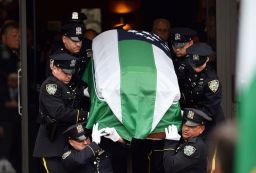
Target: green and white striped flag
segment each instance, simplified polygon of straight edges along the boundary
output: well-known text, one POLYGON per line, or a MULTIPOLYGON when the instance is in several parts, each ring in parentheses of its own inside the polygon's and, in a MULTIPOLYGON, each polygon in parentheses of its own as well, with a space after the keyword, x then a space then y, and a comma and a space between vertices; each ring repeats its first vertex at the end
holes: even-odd
POLYGON ((255 51, 256 31, 256 0, 244 0, 241 1, 239 31, 239 37, 237 71, 237 78, 236 82, 237 86, 238 104, 238 131, 237 129, 238 134, 237 147, 235 161, 235 173, 256 173, 256 140, 255 129, 256 115, 255 111, 256 85, 256 55, 255 51))
MULTIPOLYGON (((92 102, 89 119, 87 127, 92 127, 93 123, 98 122, 101 127, 114 126, 120 135, 126 139, 136 138, 143 139, 151 133, 158 132, 164 132, 164 128, 171 123, 181 126, 181 121, 179 101, 180 95, 177 79, 174 69, 169 50, 166 44, 158 39, 159 38, 147 32, 140 32, 133 30, 128 31, 122 30, 109 30, 98 35, 93 41, 92 49, 93 49, 93 76, 94 85, 90 86, 96 90, 90 90, 90 94, 92 102), (115 118, 115 123, 111 123, 115 118), (107 111, 106 103, 109 108, 107 111)), ((88 82, 88 76, 83 78, 88 82)))

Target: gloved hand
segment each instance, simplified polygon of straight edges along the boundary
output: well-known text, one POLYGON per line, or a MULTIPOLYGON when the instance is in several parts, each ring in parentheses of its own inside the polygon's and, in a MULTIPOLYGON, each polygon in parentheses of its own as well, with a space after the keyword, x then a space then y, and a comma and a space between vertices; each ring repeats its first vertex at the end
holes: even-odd
POLYGON ((121 139, 120 135, 118 134, 115 128, 107 128, 109 127, 105 128, 105 131, 103 131, 107 134, 103 136, 107 138, 108 138, 115 142, 119 140, 120 139, 121 139))
POLYGON ((181 109, 181 117, 183 117, 184 113, 183 109, 182 111, 181 109))
POLYGON ((83 92, 84 96, 89 97, 90 97, 88 89, 88 87, 84 89, 83 92))
POLYGON ((178 133, 178 130, 176 126, 174 125, 169 125, 166 129, 165 127, 166 139, 170 140, 179 141, 181 137, 178 133))
POLYGON ((93 125, 92 134, 92 141, 96 143, 97 144, 99 144, 101 140, 101 136, 105 135, 104 131, 106 130, 104 128, 100 130, 98 130, 98 123, 97 123, 93 125))

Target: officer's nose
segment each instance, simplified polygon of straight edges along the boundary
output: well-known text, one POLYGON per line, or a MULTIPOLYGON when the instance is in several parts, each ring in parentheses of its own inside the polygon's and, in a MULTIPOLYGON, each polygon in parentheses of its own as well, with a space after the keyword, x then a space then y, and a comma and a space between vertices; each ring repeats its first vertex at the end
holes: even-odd
POLYGON ((86 138, 84 141, 83 139, 83 144, 86 145, 88 144, 88 140, 86 138))
POLYGON ((82 45, 82 41, 77 41, 79 42, 75 42, 75 43, 77 46, 81 46, 82 45))

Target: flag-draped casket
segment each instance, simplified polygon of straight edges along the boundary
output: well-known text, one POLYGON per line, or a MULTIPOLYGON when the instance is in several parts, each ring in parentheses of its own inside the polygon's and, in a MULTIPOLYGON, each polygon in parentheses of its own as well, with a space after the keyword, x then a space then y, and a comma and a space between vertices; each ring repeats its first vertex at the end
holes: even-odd
POLYGON ((107 127, 115 127, 117 131, 124 139, 129 140, 133 138, 142 139, 146 138, 151 133, 164 132, 164 128, 170 124, 181 125, 181 119, 179 102, 180 94, 176 75, 175 73, 168 46, 156 36, 144 31, 139 31, 131 30, 127 31, 120 29, 113 29, 99 34, 93 41, 92 47, 93 53, 93 58, 89 64, 83 76, 83 80, 88 83, 91 102, 90 114, 88 119, 87 128, 92 128, 94 123, 99 122, 100 128, 107 127))

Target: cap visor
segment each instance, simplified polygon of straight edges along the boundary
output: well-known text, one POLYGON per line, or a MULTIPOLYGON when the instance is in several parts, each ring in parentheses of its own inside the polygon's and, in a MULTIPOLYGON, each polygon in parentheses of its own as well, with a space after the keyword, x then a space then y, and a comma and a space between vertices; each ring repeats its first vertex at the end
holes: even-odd
POLYGON ((80 141, 85 140, 88 138, 84 135, 82 135, 75 138, 80 141))
POLYGON ((189 120, 188 119, 185 123, 185 125, 190 126, 198 126, 199 124, 191 121, 189 120))
POLYGON ((174 42, 173 45, 175 48, 181 48, 185 46, 187 42, 174 42))
POLYGON ((81 38, 77 37, 70 37, 71 40, 77 42, 81 41, 81 38))
POLYGON ((64 73, 70 74, 74 74, 75 73, 75 69, 62 69, 64 73))

